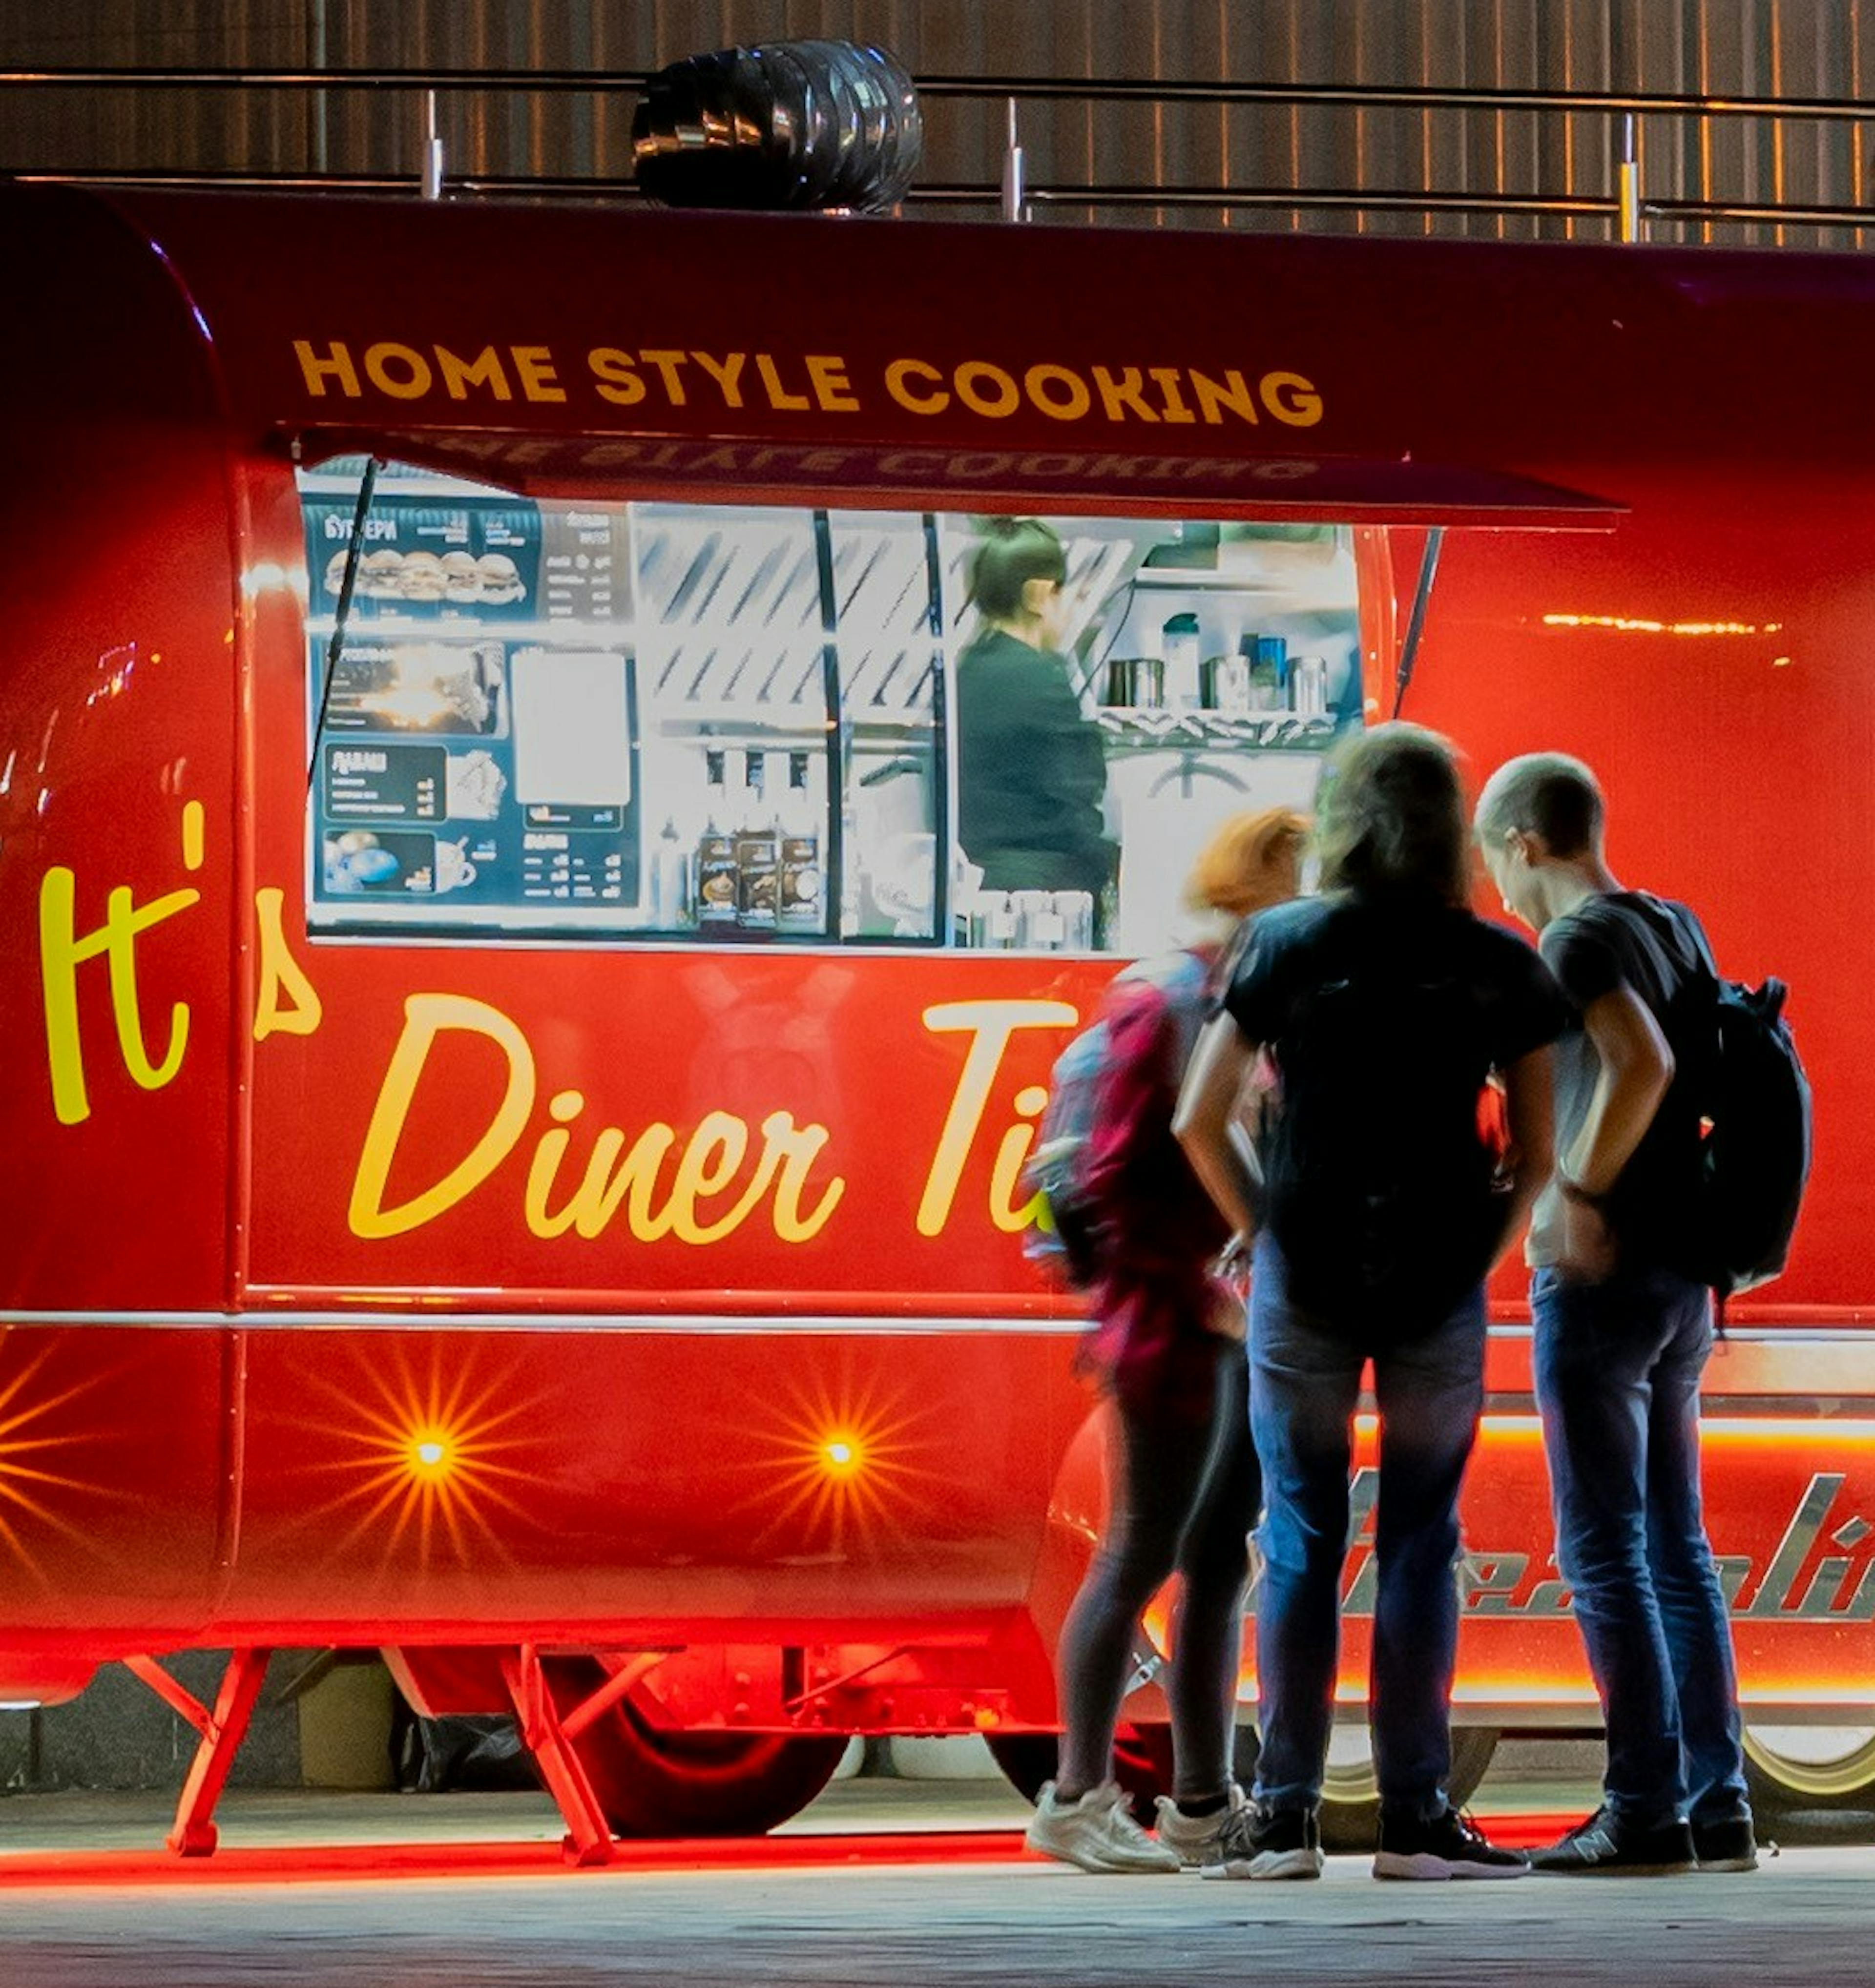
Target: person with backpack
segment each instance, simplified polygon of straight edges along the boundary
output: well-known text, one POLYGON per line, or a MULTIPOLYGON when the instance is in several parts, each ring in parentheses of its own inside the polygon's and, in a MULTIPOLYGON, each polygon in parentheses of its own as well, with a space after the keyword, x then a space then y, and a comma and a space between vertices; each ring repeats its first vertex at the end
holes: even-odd
POLYGON ((1252 1430, 1266 1481, 1256 1640, 1262 1743, 1252 1804, 1230 1821, 1208 1875, 1263 1879, 1318 1878, 1323 1868, 1317 1816, 1334 1709, 1342 1578, 1349 1540, 1353 1426, 1364 1368, 1371 1359, 1380 1427, 1369 1716, 1381 1804, 1375 1875, 1417 1879, 1516 1878, 1528 1860, 1491 1843, 1449 1803, 1450 1696, 1458 1626, 1459 1494, 1484 1401, 1485 1276, 1515 1237, 1551 1168, 1551 1044, 1565 1025, 1561 995, 1531 946, 1471 914, 1466 809, 1452 749, 1434 733, 1394 722, 1351 740, 1330 762, 1317 831, 1322 893, 1260 918, 1194 1056, 1174 1123, 1193 1166, 1241 1242, 1254 1236, 1249 1318, 1252 1430), (1243 1073, 1267 1053, 1276 1077, 1259 1178, 1231 1132, 1243 1073), (1501 1084, 1502 1114, 1487 1107, 1501 1084))
POLYGON ((1116 1413, 1108 1513, 1089 1570, 1063 1626, 1058 1661, 1064 1724, 1057 1777, 1042 1787, 1026 1839, 1030 1848, 1094 1873, 1171 1872, 1204 1861, 1243 1797, 1231 1770, 1251 1530, 1261 1493, 1247 1418, 1241 1302, 1210 1273, 1227 1232, 1173 1140, 1170 1123, 1186 1059, 1212 1002, 1228 944, 1241 923, 1296 892, 1306 823, 1285 809, 1233 816, 1218 830, 1196 862, 1186 895, 1200 928, 1187 948, 1121 974, 1102 1002, 1090 1121, 1071 1182, 1083 1217, 1092 1325, 1085 1352, 1116 1413), (1114 1739, 1142 1608, 1175 1570, 1182 1584, 1166 1679, 1176 1757, 1173 1792, 1158 1800, 1156 1841, 1136 1824, 1112 1769, 1114 1739))
POLYGON ((1606 1718, 1608 1757, 1601 1808, 1532 1861, 1544 1872, 1636 1875, 1756 1868, 1728 1618, 1701 1511, 1698 1388, 1713 1342, 1711 1293, 1695 1265, 1703 1172, 1704 1077, 1717 1047, 1716 981, 1704 931, 1685 905, 1623 888, 1603 855, 1604 800, 1592 771, 1576 759, 1547 752, 1512 759, 1491 776, 1477 806, 1476 837, 1506 909, 1531 927, 1571 1006, 1572 1023, 1559 1050, 1556 1175, 1535 1211, 1529 1236, 1535 1386, 1551 1479, 1559 1570, 1568 1581, 1606 1718))

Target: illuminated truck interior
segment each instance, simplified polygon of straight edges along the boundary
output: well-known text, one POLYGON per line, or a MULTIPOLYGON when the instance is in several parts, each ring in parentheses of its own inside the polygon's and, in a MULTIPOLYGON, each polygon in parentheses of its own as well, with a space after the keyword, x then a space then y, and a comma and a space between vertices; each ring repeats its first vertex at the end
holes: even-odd
POLYGON ((1349 527, 1053 517, 1067 555, 1065 653, 1108 767, 1107 820, 1120 851, 1116 891, 1104 905, 1087 891, 989 893, 956 839, 956 763, 946 735, 956 658, 978 622, 966 577, 980 532, 968 515, 527 499, 394 463, 376 470, 368 491, 355 461, 301 472, 310 578, 308 691, 314 734, 309 904, 315 932, 919 945, 1139 955, 1169 943, 1189 862, 1223 815, 1271 805, 1310 806, 1325 747, 1365 715, 1355 532, 1349 527), (338 613, 354 545, 351 596, 338 613))

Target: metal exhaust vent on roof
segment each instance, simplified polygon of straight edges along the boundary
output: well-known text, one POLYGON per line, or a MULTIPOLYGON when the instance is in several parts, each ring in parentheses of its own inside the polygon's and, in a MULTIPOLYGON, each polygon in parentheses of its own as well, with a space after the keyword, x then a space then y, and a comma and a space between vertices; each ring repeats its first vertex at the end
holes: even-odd
POLYGON ((908 189, 922 157, 922 117, 912 76, 888 51, 843 41, 784 42, 687 58, 652 76, 635 114, 632 134, 637 184, 648 196, 671 206, 769 209, 839 209, 877 213, 896 205, 908 189))

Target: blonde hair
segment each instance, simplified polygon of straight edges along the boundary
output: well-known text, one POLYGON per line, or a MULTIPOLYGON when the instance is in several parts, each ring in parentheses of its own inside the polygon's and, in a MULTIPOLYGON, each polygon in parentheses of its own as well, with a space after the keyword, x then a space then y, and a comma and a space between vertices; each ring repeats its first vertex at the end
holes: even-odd
POLYGON ((1306 818, 1288 809, 1277 807, 1231 816, 1213 833, 1197 859, 1186 885, 1185 901, 1190 910, 1216 910, 1240 919, 1296 894, 1298 867, 1309 829, 1306 818))
POLYGON ((1532 831, 1542 836, 1552 855, 1566 860, 1592 854, 1599 849, 1603 833, 1604 801, 1592 771, 1579 759, 1559 752, 1525 754, 1504 763, 1491 775, 1478 800, 1474 827, 1480 842, 1498 843, 1512 830, 1532 831))

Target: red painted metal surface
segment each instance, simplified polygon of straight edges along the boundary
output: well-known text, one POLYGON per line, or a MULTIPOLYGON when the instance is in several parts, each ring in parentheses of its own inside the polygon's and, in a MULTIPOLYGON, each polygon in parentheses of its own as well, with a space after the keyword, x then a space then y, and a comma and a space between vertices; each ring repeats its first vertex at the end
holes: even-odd
MULTIPOLYGON (((1712 1371, 1711 1521, 1731 1568, 1747 1696, 1785 1707, 1862 1705, 1875 1690, 1870 1147, 1875 1063, 1865 1053, 1875 688, 1863 654, 1875 594, 1863 531, 1875 416, 1864 380, 1875 273, 1849 259, 653 216, 215 196, 96 198, 42 188, 0 192, 17 296, 0 359, 0 532, 13 574, 0 631, 0 1027, 9 1050, 0 1165, 0 1684, 18 1696, 62 1696, 102 1659, 196 1645, 687 1649, 644 1699, 673 1723, 950 1730, 1049 1722, 1052 1639, 1098 1515, 1099 1445, 1071 1366, 1072 1311, 1025 1266, 1006 1168, 1031 1122, 1017 1108, 1110 970, 1098 961, 865 951, 314 942, 306 934, 305 538, 290 458, 365 448, 548 493, 1359 522, 1369 691, 1385 710, 1426 526, 1450 531, 1406 711, 1456 737, 1478 771, 1538 745, 1582 752, 1606 778, 1617 870, 1700 905, 1729 971, 1783 975, 1818 1094, 1818 1168, 1795 1259, 1712 1371), (665 1126, 689 1160, 641 1205, 565 1221, 601 1132, 665 1126), (762 1176, 763 1123, 781 1112, 797 1136, 762 1176), (706 1656, 719 1645, 770 1653, 770 1675, 706 1656)), ((1494 1348, 1494 1412, 1466 1508, 1475 1566, 1460 1696, 1482 1717, 1589 1702, 1555 1575, 1521 1341, 1494 1348)), ((1348 1689, 1362 1664, 1364 1547, 1352 1568, 1348 1689)), ((493 1661, 469 1695, 503 1702, 493 1661)))

